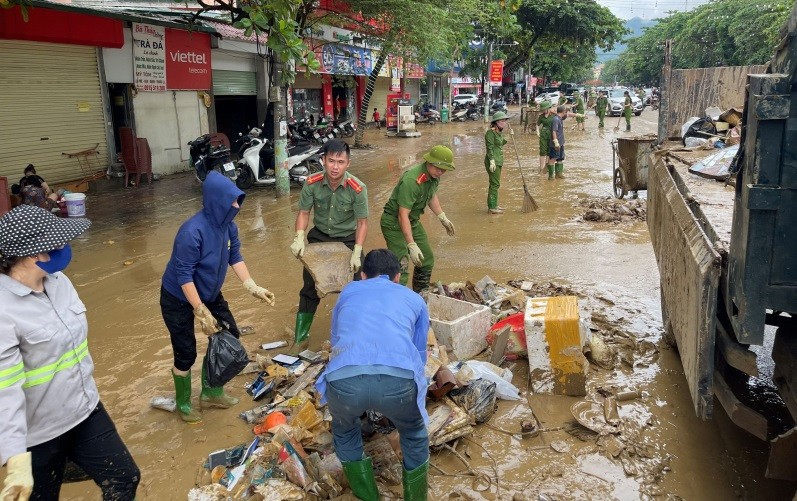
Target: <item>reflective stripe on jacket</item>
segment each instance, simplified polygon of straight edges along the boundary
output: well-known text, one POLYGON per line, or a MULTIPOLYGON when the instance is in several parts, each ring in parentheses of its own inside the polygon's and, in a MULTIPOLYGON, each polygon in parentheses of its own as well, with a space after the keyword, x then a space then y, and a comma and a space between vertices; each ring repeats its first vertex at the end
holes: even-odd
POLYGON ((88 350, 86 309, 68 278, 60 272, 44 278, 45 293, 36 292, 6 275, 0 274, 0 422, 4 423, 0 431, 0 464, 4 464, 10 457, 23 452, 28 448, 58 437, 84 420, 98 404, 99 396, 93 377, 93 363, 88 350))

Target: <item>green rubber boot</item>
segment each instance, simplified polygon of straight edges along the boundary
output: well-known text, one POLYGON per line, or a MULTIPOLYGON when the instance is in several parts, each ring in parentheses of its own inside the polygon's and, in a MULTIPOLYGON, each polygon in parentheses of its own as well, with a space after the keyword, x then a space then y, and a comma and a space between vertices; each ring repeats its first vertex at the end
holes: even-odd
POLYGON ((294 343, 297 345, 309 342, 309 330, 312 324, 314 317, 314 313, 304 312, 297 312, 296 318, 294 343))
POLYGON ((193 409, 191 405, 191 372, 189 371, 184 377, 176 374, 170 370, 174 380, 177 409, 179 415, 184 422, 191 424, 196 424, 202 421, 201 414, 193 409))
POLYGON ((374 475, 372 460, 370 457, 359 461, 343 462, 343 469, 353 493, 358 499, 366 501, 379 501, 379 495, 374 475))
POLYGON ((554 165, 549 164, 547 165, 548 175, 548 180, 553 180, 554 178, 554 165))
POLYGON ((405 501, 427 501, 428 484, 427 480, 429 465, 428 459, 424 464, 410 471, 403 469, 403 489, 405 501))
POLYGON ((208 387, 206 381, 206 375, 204 359, 203 358, 202 369, 202 388, 200 396, 200 402, 202 407, 212 407, 226 409, 238 403, 240 400, 225 393, 223 387, 208 387))
POLYGON ((555 177, 558 179, 563 179, 564 177, 563 172, 564 168, 563 163, 559 162, 558 161, 555 165, 555 177))

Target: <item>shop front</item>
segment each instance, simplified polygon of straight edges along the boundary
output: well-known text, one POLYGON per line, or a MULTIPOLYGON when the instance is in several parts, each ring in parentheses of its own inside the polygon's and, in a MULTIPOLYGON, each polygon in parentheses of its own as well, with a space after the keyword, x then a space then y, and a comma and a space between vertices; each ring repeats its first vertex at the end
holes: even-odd
POLYGON ((34 164, 39 172, 51 185, 84 178, 90 173, 103 172, 113 159, 111 129, 106 127, 105 90, 98 48, 122 47, 123 43, 123 22, 82 13, 58 11, 41 8, 29 8, 29 20, 24 22, 17 6, 0 14, 0 92, 0 127, 3 143, 3 161, 0 165, 0 176, 7 176, 14 183, 21 177, 26 164, 34 164), (63 155, 84 150, 91 150, 85 157, 92 163, 82 168, 76 157, 63 155))

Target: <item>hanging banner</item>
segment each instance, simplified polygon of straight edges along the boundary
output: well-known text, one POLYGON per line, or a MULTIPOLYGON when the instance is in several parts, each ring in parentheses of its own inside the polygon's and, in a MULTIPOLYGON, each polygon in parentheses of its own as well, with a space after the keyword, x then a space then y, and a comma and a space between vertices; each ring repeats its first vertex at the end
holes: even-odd
POLYGON ((166 85, 165 27, 133 23, 132 31, 133 39, 133 48, 135 79, 135 84, 138 91, 158 92, 167 90, 166 85))
POLYGON ((211 67, 210 38, 208 34, 168 28, 145 24, 133 23, 132 29, 133 37, 133 50, 135 73, 135 84, 138 91, 153 92, 160 92, 168 90, 209 90, 211 86, 211 67))
POLYGON ((504 61, 502 60, 493 60, 490 62, 489 81, 491 86, 502 86, 504 61))
POLYGON ((317 47, 314 51, 318 60, 321 64, 320 73, 344 75, 369 75, 372 69, 372 53, 370 49, 348 45, 333 43, 328 43, 320 47, 317 47))

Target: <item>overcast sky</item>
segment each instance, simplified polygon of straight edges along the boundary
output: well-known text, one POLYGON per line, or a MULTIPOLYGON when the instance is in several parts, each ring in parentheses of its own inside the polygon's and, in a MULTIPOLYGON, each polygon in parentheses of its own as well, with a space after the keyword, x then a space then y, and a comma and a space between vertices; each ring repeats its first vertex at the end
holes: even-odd
POLYGON ((708 2, 708 0, 604 0, 596 0, 601 5, 607 7, 619 18, 626 20, 637 17, 647 20, 651 20, 660 17, 666 17, 668 11, 680 11, 691 10, 697 6, 708 2))

